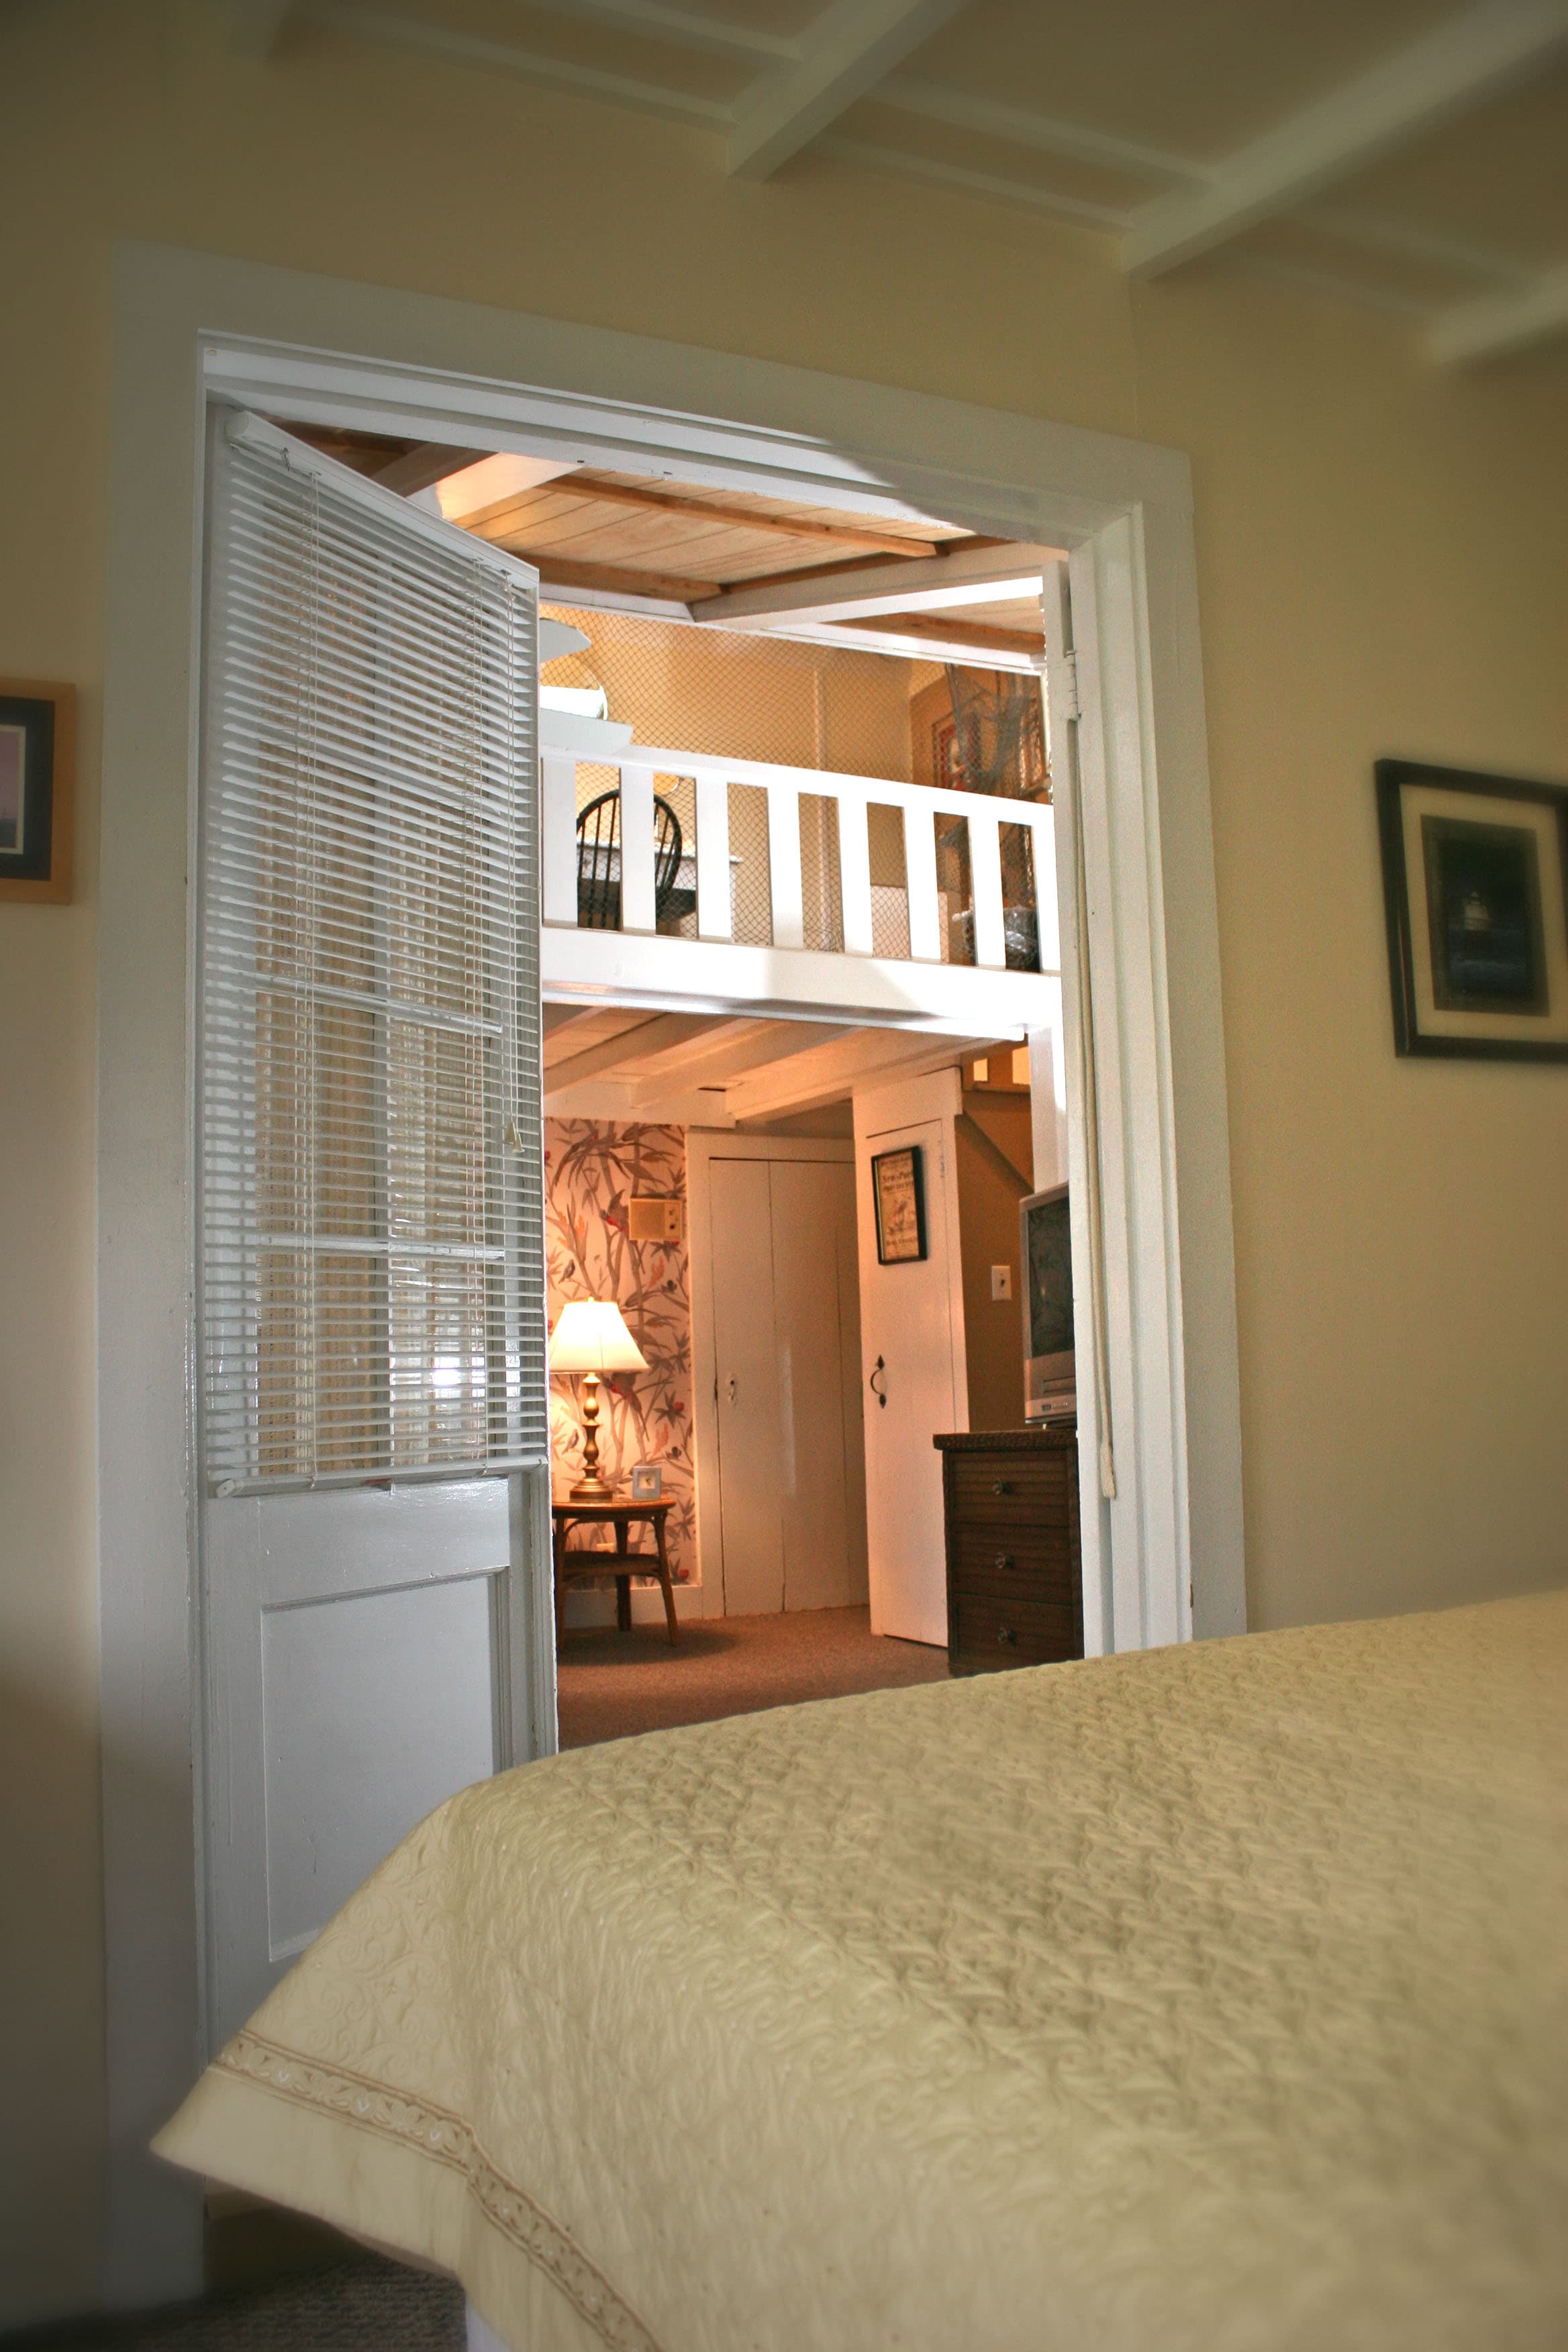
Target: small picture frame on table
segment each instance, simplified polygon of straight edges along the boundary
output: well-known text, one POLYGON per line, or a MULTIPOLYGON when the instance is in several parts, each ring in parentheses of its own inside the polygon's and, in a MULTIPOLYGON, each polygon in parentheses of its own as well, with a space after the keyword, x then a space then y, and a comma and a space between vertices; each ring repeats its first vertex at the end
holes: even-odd
POLYGON ((29 680, 0 679, 0 900, 65 903, 71 891, 71 834, 74 751, 74 689, 69 686, 29 680))
POLYGON ((1568 787, 1385 759, 1375 765, 1396 1052, 1404 1055, 1568 1062, 1568 787))
POLYGON ((925 1260, 928 1252, 921 1147, 908 1146, 875 1156, 870 1161, 879 1262, 888 1265, 925 1260))
POLYGON ((657 1501, 662 1499, 662 1466, 657 1464, 640 1464, 633 1466, 630 1473, 630 1490, 633 1501, 645 1502, 657 1501))

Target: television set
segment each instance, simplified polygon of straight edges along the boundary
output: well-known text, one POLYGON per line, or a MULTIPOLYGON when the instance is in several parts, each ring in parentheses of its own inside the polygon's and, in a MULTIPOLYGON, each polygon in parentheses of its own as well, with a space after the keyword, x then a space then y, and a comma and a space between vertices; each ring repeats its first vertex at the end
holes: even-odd
POLYGON ((1077 1416, 1071 1249, 1068 1187, 1063 1183, 1026 1197, 1020 1203, 1020 1254, 1024 1334, 1026 1423, 1037 1423, 1077 1416))

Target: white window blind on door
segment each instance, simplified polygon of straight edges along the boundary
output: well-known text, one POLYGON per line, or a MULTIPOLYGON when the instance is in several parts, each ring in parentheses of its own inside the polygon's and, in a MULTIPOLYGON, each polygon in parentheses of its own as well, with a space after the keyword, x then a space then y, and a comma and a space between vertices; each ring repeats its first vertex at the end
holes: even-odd
POLYGON ((412 509, 254 417, 232 415, 215 431, 209 499, 199 920, 199 1323, 205 1475, 216 1493, 475 1475, 548 1459, 538 950, 536 578, 526 567, 412 509))

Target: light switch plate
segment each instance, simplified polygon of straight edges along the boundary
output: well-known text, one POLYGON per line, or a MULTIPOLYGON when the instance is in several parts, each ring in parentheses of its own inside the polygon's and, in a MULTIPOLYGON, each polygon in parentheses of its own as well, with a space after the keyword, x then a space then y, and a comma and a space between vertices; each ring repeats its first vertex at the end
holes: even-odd
POLYGON ((1008 1301, 1013 1297, 1013 1269, 1010 1264, 997 1264, 991 1266, 991 1295, 994 1301, 1008 1301))

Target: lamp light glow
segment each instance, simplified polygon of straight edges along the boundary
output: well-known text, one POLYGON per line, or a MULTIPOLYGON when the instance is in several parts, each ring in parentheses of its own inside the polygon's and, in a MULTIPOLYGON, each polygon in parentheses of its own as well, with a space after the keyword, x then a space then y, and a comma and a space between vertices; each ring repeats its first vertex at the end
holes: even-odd
POLYGON ((584 1443, 583 1477, 569 1490, 573 1500, 605 1500, 611 1497, 614 1488, 599 1475, 597 1431, 599 1379, 605 1373, 648 1369, 615 1302, 578 1301, 564 1306, 549 1343, 552 1377, 581 1376, 584 1382, 582 1409, 584 1443))

